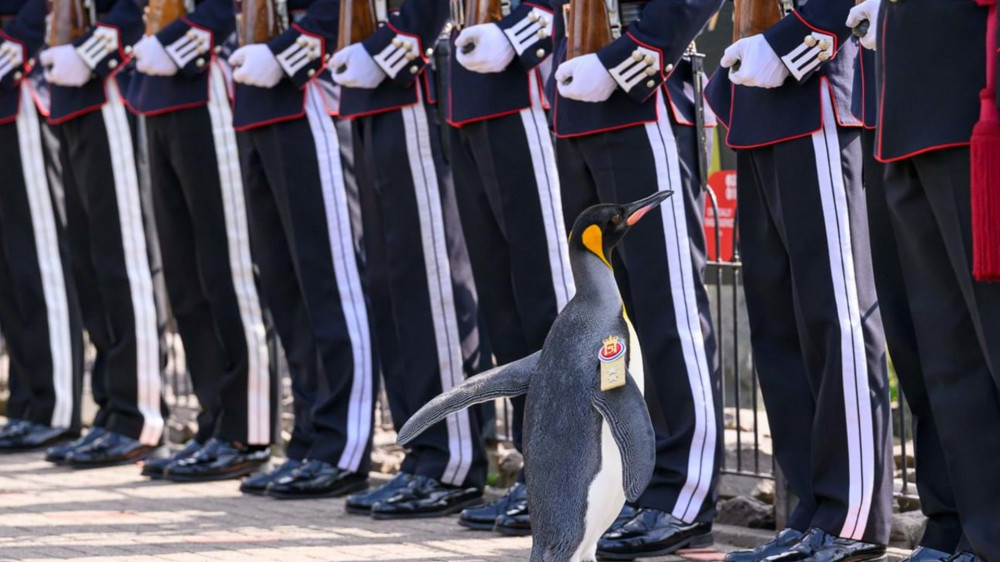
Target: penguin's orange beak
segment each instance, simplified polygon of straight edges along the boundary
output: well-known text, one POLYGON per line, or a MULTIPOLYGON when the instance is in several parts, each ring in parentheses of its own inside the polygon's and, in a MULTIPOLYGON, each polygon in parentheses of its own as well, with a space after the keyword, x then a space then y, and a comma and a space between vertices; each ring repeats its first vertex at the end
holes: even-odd
POLYGON ((634 226, 643 216, 656 207, 673 194, 674 191, 666 190, 664 191, 659 191, 647 197, 626 206, 626 224, 630 227, 634 226))

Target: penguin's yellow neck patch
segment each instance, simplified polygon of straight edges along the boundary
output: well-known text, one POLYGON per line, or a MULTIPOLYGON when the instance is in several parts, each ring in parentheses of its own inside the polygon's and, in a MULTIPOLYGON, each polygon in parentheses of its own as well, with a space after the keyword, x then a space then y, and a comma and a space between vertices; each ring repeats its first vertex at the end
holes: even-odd
POLYGON ((603 249, 603 235, 601 229, 596 225, 589 225, 583 232, 581 236, 581 241, 585 247, 598 257, 610 268, 613 268, 605 256, 603 249))

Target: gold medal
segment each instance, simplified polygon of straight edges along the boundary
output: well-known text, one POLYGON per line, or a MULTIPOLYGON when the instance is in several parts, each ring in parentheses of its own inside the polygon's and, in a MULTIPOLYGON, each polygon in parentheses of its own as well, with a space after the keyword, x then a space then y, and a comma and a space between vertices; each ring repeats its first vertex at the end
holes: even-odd
POLYGON ((599 358, 601 369, 601 390, 606 391, 626 385, 627 368, 625 358, 626 346, 620 342, 618 336, 611 336, 603 341, 603 345, 599 353, 599 358))

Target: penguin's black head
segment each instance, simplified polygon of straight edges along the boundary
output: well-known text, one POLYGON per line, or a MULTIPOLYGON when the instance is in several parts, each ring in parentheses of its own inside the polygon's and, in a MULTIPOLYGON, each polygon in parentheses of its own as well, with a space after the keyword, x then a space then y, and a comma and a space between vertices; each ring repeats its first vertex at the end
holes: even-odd
POLYGON ((582 251, 594 254, 611 268, 609 257, 613 248, 617 245, 628 231, 633 226, 647 213, 673 194, 673 191, 659 191, 650 196, 630 204, 621 205, 615 204, 601 204, 590 207, 582 212, 575 221, 570 237, 570 246, 572 251, 582 251))

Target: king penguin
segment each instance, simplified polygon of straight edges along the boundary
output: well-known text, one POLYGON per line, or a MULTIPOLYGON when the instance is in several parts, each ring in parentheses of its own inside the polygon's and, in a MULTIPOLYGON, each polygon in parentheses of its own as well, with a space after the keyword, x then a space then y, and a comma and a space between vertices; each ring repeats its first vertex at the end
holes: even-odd
POLYGON ((523 434, 528 500, 532 515, 532 562, 595 561, 598 540, 613 522, 626 501, 636 501, 652 477, 655 457, 654 433, 643 395, 642 355, 635 332, 627 316, 610 261, 611 252, 633 225, 673 193, 662 191, 628 205, 601 204, 586 209, 576 220, 569 239, 570 260, 577 292, 554 322, 541 350, 529 356, 474 377, 435 398, 418 411, 402 426, 397 441, 401 446, 449 414, 483 401, 526 394, 523 434))

